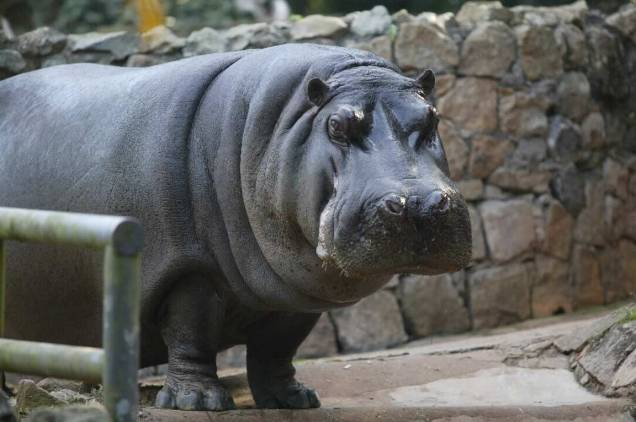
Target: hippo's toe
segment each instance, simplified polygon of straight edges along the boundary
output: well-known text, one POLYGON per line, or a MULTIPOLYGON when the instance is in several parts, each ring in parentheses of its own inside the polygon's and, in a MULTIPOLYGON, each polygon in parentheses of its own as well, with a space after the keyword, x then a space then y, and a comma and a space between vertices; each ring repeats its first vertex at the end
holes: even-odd
POLYGON ((166 384, 156 395, 155 406, 161 408, 185 410, 198 410, 221 411, 234 409, 235 405, 231 396, 223 386, 219 385, 213 385, 206 388, 202 387, 194 386, 190 384, 186 386, 172 385, 166 384))
POLYGON ((253 390, 254 399, 256 404, 259 408, 266 408, 273 409, 278 408, 295 409, 320 408, 320 402, 318 394, 313 389, 309 388, 298 382, 293 381, 287 385, 277 387, 269 385, 268 388, 257 389, 253 390))

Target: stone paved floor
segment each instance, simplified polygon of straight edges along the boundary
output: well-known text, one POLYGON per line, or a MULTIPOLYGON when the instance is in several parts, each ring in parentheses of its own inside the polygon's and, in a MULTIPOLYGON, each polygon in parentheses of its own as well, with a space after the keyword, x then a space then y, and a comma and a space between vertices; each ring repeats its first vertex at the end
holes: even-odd
MULTIPOLYGON (((246 385, 245 375, 242 370, 224 371, 223 379, 230 389, 240 410, 220 413, 192 412, 176 412, 143 407, 141 416, 143 421, 258 421, 283 420, 308 422, 313 421, 387 421, 408 420, 437 421, 509 421, 575 420, 580 421, 633 420, 629 415, 631 403, 624 399, 610 399, 592 394, 578 384, 568 369, 568 358, 554 349, 553 342, 562 336, 584 331, 608 310, 602 309, 587 314, 533 321, 493 331, 419 341, 398 349, 300 362, 297 366, 299 380, 316 388, 320 392, 323 408, 315 410, 295 411, 268 411, 251 409, 253 404, 246 385)), ((145 380, 143 394, 149 401, 161 384, 160 378, 145 380)))

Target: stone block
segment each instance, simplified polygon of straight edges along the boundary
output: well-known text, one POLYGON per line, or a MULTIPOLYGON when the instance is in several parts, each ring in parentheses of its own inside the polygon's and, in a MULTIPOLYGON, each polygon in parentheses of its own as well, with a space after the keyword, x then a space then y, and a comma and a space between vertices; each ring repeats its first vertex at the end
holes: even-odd
POLYGON ((478 270, 469 276, 469 286, 473 324, 474 329, 495 327, 520 321, 530 317, 530 290, 535 274, 533 266, 529 264, 512 263, 504 266, 493 267, 478 270))
POLYGON ((391 24, 391 18, 386 7, 379 4, 368 11, 355 12, 346 16, 350 22, 350 29, 353 34, 359 37, 369 37, 386 34, 388 29, 391 24))
POLYGON ((449 119, 458 125, 461 129, 477 133, 484 133, 493 132, 497 127, 497 105, 498 99, 496 82, 492 80, 472 77, 458 78, 453 86, 448 93, 439 100, 438 107, 440 112, 443 117, 449 119))
POLYGON ((363 50, 369 51, 389 61, 392 61, 392 43, 390 37, 385 35, 386 36, 381 36, 375 37, 369 40, 361 41, 353 43, 350 46, 353 48, 357 48, 363 50))
POLYGON ((569 258, 572 241, 572 236, 574 225, 574 220, 565 208, 557 201, 550 201, 547 205, 544 215, 544 237, 542 246, 542 250, 547 254, 565 260, 569 258))
POLYGON ((341 351, 346 353, 376 350, 394 346, 405 342, 408 338, 405 332, 401 313, 395 296, 387 290, 381 290, 363 299, 355 305, 346 308, 329 311, 336 326, 336 330, 341 351))
POLYGON ((50 27, 42 27, 18 36, 17 41, 17 48, 23 55, 32 56, 45 56, 61 52, 66 45, 67 37, 66 35, 50 27))
POLYGON ((224 36, 212 28, 206 27, 192 32, 187 38, 183 51, 184 57, 189 57, 198 55, 224 52, 226 41, 224 36))
POLYGON ((504 262, 531 250, 535 241, 535 232, 533 206, 529 201, 522 199, 515 199, 506 201, 494 200, 485 201, 478 207, 482 218, 488 246, 492 259, 498 262, 504 262))
POLYGON ((553 30, 545 26, 524 25, 516 27, 518 45, 522 69, 527 78, 532 81, 544 78, 556 78, 562 73, 563 69, 562 54, 553 30))
POLYGON ((518 167, 499 167, 488 179, 489 183, 510 191, 519 192, 525 192, 544 193, 548 191, 549 187, 549 183, 552 177, 551 171, 518 167))
POLYGON ((586 206, 582 209, 577 218, 574 234, 574 238, 578 242, 591 245, 601 246, 605 244, 603 223, 604 215, 604 187, 602 182, 597 180, 587 180, 585 183, 585 190, 586 206))
POLYGON ((511 134, 518 138, 538 136, 542 137, 546 135, 548 131, 548 120, 546 113, 549 103, 546 99, 531 93, 520 91, 502 93, 499 105, 499 117, 502 131, 511 134))
POLYGON ((475 29, 467 36, 462 46, 461 53, 461 57, 458 70, 460 74, 476 76, 501 77, 506 73, 516 58, 516 45, 514 32, 504 23, 497 21, 479 23, 475 29))
POLYGON ((291 28, 291 38, 296 41, 316 38, 331 37, 336 37, 342 35, 347 31, 348 27, 344 20, 340 18, 317 15, 309 15, 294 23, 291 28))
POLYGON ((555 160, 564 163, 576 161, 580 156, 583 141, 580 128, 575 124, 570 121, 559 116, 552 120, 547 142, 550 154, 555 160))
POLYGON ((572 308, 572 293, 569 278, 569 269, 567 261, 564 261, 543 255, 536 255, 535 262, 537 274, 532 287, 532 316, 536 318, 539 317, 545 317, 565 312, 571 312, 572 308))
POLYGON ((313 358, 336 355, 338 352, 335 329, 327 313, 323 313, 309 335, 300 346, 296 355, 297 358, 313 358))
POLYGON ((508 154, 512 151, 514 147, 512 143, 505 139, 500 139, 486 135, 481 135, 471 139, 472 147, 470 155, 469 168, 469 172, 471 176, 480 179, 485 179, 497 168, 503 164, 508 154))
POLYGON ((68 36, 68 44, 72 53, 85 52, 94 52, 107 53, 113 56, 115 59, 120 60, 138 52, 140 40, 136 34, 130 33, 123 31, 118 32, 104 33, 95 32, 80 34, 73 34, 68 36))
POLYGON ((563 75, 560 80, 557 89, 557 108, 560 113, 573 120, 579 122, 587 115, 590 105, 590 94, 591 90, 589 82, 585 74, 581 72, 568 72, 563 75))
POLYGON ((398 292, 407 329, 410 334, 415 337, 422 337, 434 334, 446 334, 463 332, 470 329, 470 322, 467 308, 453 279, 450 274, 436 276, 406 275, 402 278, 398 292))
POLYGON ((591 112, 583 121, 581 128, 583 143, 583 148, 588 149, 598 149, 603 147, 606 143, 605 123, 602 114, 598 112, 591 112))
POLYGON ((430 68, 436 72, 452 70, 459 62, 459 54, 457 45, 453 39, 440 28, 437 25, 421 20, 411 22, 402 24, 399 29, 395 44, 395 57, 398 65, 405 71, 420 71, 426 68, 430 68))
POLYGON ((438 126, 438 130, 443 143, 450 172, 451 179, 458 180, 462 178, 464 174, 466 164, 468 160, 469 151, 468 147, 453 123, 446 119, 442 119, 438 126))
POLYGON ((605 302, 604 295, 604 290, 601 281, 601 269, 599 256, 593 247, 584 245, 575 245, 572 256, 573 303, 575 308, 578 309, 586 306, 601 305, 605 302))
POLYGON ((482 260, 487 257, 487 252, 486 245, 483 232, 483 226, 481 218, 476 208, 469 204, 468 209, 471 222, 472 250, 472 259, 476 261, 482 260))
POLYGON ((499 21, 507 23, 511 21, 513 17, 513 15, 511 11, 502 5, 500 1, 469 1, 464 3, 458 12, 456 18, 458 22, 464 25, 473 25, 476 23, 486 21, 499 21))
POLYGON ((466 180, 461 180, 456 183, 459 190, 463 197, 468 201, 475 201, 481 199, 483 196, 484 191, 484 187, 483 183, 481 179, 468 179, 466 180))

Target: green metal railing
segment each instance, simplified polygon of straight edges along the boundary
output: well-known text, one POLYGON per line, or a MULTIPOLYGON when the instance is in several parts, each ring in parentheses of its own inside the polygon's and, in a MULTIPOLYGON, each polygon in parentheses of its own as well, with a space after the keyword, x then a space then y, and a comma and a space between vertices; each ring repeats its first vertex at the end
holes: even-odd
POLYGON ((0 207, 0 337, 4 336, 5 316, 6 240, 66 244, 104 250, 103 349, 25 341, 0 338, 0 370, 28 374, 83 380, 89 382, 102 382, 104 405, 114 421, 133 421, 137 419, 138 396, 137 374, 139 355, 139 331, 140 257, 143 244, 142 226, 132 218, 0 207))

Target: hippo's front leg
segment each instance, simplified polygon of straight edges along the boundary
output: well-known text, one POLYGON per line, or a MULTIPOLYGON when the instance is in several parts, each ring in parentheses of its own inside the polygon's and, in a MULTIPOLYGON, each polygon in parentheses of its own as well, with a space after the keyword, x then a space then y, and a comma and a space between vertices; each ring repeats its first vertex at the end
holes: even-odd
POLYGON ((216 356, 224 317, 224 303, 215 291, 211 282, 203 277, 191 277, 176 283, 174 288, 169 294, 164 307, 161 322, 162 335, 168 350, 168 370, 165 385, 156 397, 156 407, 186 410, 227 410, 235 407, 232 397, 220 383, 216 373, 216 356))
POLYGON ((261 408, 284 408, 295 409, 320 407, 320 402, 316 392, 300 383, 294 378, 295 370, 292 364, 292 360, 298 348, 316 323, 321 314, 273 312, 262 320, 250 327, 248 334, 247 351, 247 369, 249 385, 256 405, 261 408))

